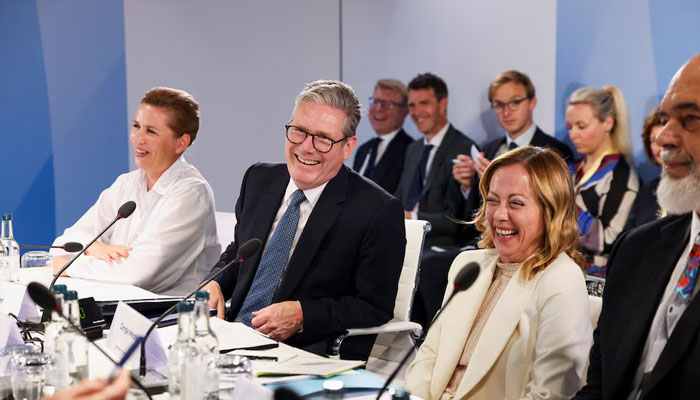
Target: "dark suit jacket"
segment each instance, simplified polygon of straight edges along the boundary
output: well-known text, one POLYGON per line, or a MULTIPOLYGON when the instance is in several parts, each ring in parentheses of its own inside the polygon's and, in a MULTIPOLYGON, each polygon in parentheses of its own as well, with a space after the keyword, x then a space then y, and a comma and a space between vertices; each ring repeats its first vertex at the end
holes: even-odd
MULTIPOLYGON (((536 147, 549 147, 558 152, 564 159, 567 162, 573 161, 573 154, 571 149, 564 143, 545 133, 538 127, 537 128, 530 142, 530 145, 536 147)), ((500 146, 506 143, 506 137, 505 136, 493 140, 485 144, 482 150, 487 158, 491 160, 494 158, 500 146)))
MULTIPOLYGON (((575 399, 626 399, 631 392, 634 378, 651 324, 673 270, 680 257, 688 257, 682 253, 688 242, 692 215, 686 214, 661 219, 624 233, 620 236, 612 250, 608 263, 606 286, 603 295, 603 306, 592 346, 586 386, 576 395, 575 399)), ((700 391, 700 297, 696 295, 680 318, 655 367, 643 383, 641 399, 697 399, 700 391)))
MULTIPOLYGON (((475 143, 450 124, 443 140, 436 151, 419 201, 418 214, 418 219, 429 221, 432 228, 426 237, 425 246, 440 245, 454 245, 458 233, 464 226, 449 219, 451 218, 463 219, 465 200, 460 190, 459 184, 452 176, 452 160, 459 154, 469 154, 470 147, 475 143)), ((419 163, 422 155, 424 144, 424 140, 417 140, 409 145, 402 175, 396 193, 397 197, 402 199, 408 196, 419 163)))
POLYGON ((660 211, 660 207, 656 198, 656 191, 661 178, 657 178, 644 185, 638 192, 631 210, 624 230, 628 230, 646 223, 657 219, 660 211))
MULTIPOLYGON (((535 133, 530 141, 530 145, 536 147, 548 147, 558 152, 564 159, 567 162, 573 161, 573 154, 570 148, 564 143, 545 133, 537 126, 535 133)), ((466 213, 467 219, 471 220, 481 205, 482 200, 479 188, 479 179, 476 178, 466 202, 466 213)), ((505 136, 493 140, 485 144, 482 150, 486 158, 490 160, 494 159, 499 148, 507 142, 506 137, 505 136)), ((470 224, 459 239, 461 245, 465 245, 476 241, 480 234, 470 224)))
MULTIPOLYGON (((303 330, 287 340, 289 344, 301 347, 332 339, 347 329, 380 325, 392 318, 397 286, 405 249, 405 230, 402 207, 399 201, 371 182, 343 165, 335 177, 329 181, 313 210, 296 245, 272 303, 290 300, 300 300, 304 316, 303 330)), ((290 178, 285 164, 256 164, 246 171, 236 206, 237 221, 234 240, 221 256, 212 273, 234 259, 239 245, 254 237, 267 241, 274 218, 282 202, 290 178)), ((262 253, 247 259, 236 268, 232 268, 217 279, 225 297, 232 300, 227 320, 235 319, 253 281, 262 253)))
MULTIPOLYGON (((394 193, 398 185, 404 165, 405 156, 407 147, 414 140, 401 128, 387 146, 385 151, 379 161, 375 166, 368 177, 383 188, 390 193, 394 193)), ((359 172, 367 157, 371 146, 371 140, 361 145, 357 150, 353 165, 353 169, 359 172)))

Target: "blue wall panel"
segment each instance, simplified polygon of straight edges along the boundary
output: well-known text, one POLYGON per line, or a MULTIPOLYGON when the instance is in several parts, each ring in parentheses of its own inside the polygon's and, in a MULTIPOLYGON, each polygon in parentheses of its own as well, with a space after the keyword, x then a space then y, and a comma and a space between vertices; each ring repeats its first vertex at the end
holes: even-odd
POLYGON ((50 243, 56 235, 79 218, 118 174, 128 172, 128 117, 126 109, 126 85, 123 1, 102 2, 85 0, 53 1, 0 1, 0 128, 3 176, 0 192, 0 212, 15 213, 15 235, 20 243, 37 244, 50 243))
POLYGON ((51 142, 51 130, 41 38, 36 5, 33 1, 1 1, 0 6, 0 124, 0 166, 2 177, 0 181, 0 213, 13 213, 15 236, 20 243, 39 244, 52 240, 55 224, 54 199, 54 178, 51 142))

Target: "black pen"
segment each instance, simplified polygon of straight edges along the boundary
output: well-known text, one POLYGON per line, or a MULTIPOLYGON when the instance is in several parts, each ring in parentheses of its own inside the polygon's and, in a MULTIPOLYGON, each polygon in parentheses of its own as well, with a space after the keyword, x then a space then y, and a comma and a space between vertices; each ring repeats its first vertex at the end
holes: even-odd
POLYGON ((271 343, 254 346, 240 347, 225 349, 219 350, 220 354, 225 354, 233 351, 242 350, 267 350, 276 348, 280 347, 278 342, 275 342, 271 343))
POLYGON ((245 354, 232 354, 239 356, 248 358, 250 360, 262 360, 278 362, 278 357, 270 356, 247 355, 245 354))

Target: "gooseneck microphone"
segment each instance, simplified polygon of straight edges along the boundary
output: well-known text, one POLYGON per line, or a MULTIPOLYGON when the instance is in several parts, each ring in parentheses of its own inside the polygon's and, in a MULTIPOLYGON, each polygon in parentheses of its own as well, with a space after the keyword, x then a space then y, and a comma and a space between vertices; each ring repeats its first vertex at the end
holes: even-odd
MULTIPOLYGON (((58 304, 54 295, 48 288, 37 282, 30 282, 27 287, 27 292, 32 300, 46 311, 54 311, 70 325, 91 344, 116 366, 119 367, 118 362, 111 357, 108 353, 99 346, 90 340, 81 329, 80 327, 75 325, 71 320, 64 315, 61 308, 58 304)), ((138 379, 132 375, 132 380, 146 395, 150 399, 152 399, 139 379, 138 379)))
POLYGON ((114 224, 117 220, 128 218, 134 211, 136 207, 136 203, 133 201, 126 201, 118 210, 117 215, 111 223, 91 241, 86 245, 79 250, 79 252, 58 271, 53 278, 49 286, 49 287, 53 287, 56 281, 77 258, 81 255, 114 224))
MULTIPOLYGON (((457 293, 467 290, 476 280, 480 272, 480 267, 478 263, 474 262, 470 262, 461 269, 455 278, 453 286, 453 292, 440 310, 436 314, 425 330, 426 336, 429 330, 441 314, 450 303, 457 293)), ((399 371, 407 361, 411 354, 416 351, 418 346, 414 343, 414 346, 409 349, 399 364, 394 370, 378 393, 376 399, 379 400, 382 394, 388 387, 395 378, 399 371)))
POLYGON ((62 249, 67 252, 72 252, 70 253, 81 251, 83 248, 82 244, 77 242, 68 242, 61 246, 55 245, 48 246, 44 245, 19 245, 20 248, 53 248, 62 249))
POLYGON ((140 351, 140 366, 139 370, 140 376, 145 377, 146 375, 146 341, 151 333, 163 319, 174 311, 180 303, 190 298, 203 287, 218 277, 224 272, 233 266, 256 254, 259 250, 262 244, 261 239, 254 238, 247 241, 239 247, 238 252, 235 259, 228 263, 208 279, 203 282, 193 291, 186 296, 179 302, 169 308, 155 320, 146 332, 143 338, 140 351))

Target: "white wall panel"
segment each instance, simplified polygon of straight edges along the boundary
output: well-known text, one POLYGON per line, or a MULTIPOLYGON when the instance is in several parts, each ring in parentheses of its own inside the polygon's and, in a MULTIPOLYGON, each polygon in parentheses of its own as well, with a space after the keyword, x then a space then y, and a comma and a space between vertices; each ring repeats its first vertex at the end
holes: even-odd
MULTIPOLYGON (((550 134, 554 133, 556 0, 503 1, 461 0, 344 0, 343 8, 343 79, 357 89, 365 104, 377 79, 391 76, 407 82, 418 73, 430 71, 442 77, 448 84, 449 95, 448 116, 455 126, 480 143, 485 140, 502 134, 488 105, 487 92, 489 83, 497 73, 510 69, 517 69, 529 74, 536 86, 538 103, 535 113, 535 122, 550 134)), ((374 135, 369 124, 364 118, 358 131, 360 143, 374 135)), ((405 125, 408 131, 416 137, 420 136, 409 117, 405 125)))
POLYGON ((144 92, 153 86, 170 86, 188 91, 200 102, 202 122, 200 132, 195 143, 184 155, 202 172, 214 189, 217 209, 221 211, 233 211, 244 172, 251 164, 261 161, 284 162, 284 125, 291 116, 295 96, 307 82, 319 79, 339 79, 339 2, 326 0, 186 1, 158 0, 147 1, 125 0, 125 9, 128 110, 133 115, 144 92))

